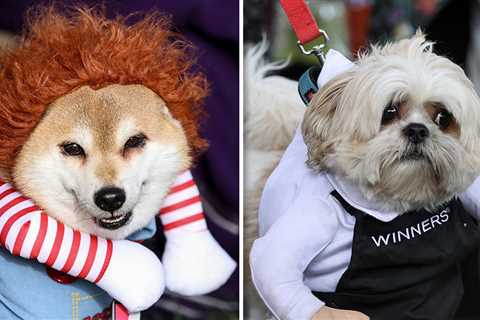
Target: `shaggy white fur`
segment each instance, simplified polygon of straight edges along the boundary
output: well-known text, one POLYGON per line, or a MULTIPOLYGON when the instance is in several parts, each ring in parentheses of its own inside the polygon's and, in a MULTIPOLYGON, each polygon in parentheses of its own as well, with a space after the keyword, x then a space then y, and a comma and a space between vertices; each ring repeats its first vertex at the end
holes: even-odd
MULTIPOLYGON (((296 82, 277 77, 265 77, 268 72, 280 66, 276 64, 269 65, 264 62, 265 43, 250 50, 246 56, 245 83, 246 92, 245 119, 245 196, 246 258, 251 248, 252 240, 258 236, 257 215, 260 195, 267 178, 276 166, 306 110, 302 125, 302 131, 308 150, 308 166, 315 170, 327 170, 347 178, 360 187, 367 198, 382 205, 386 211, 402 212, 422 207, 431 208, 466 190, 478 174, 480 167, 480 100, 461 68, 446 58, 433 54, 431 42, 426 41, 423 34, 417 33, 414 37, 384 46, 374 46, 356 62, 357 67, 342 73, 328 82, 314 97, 308 108, 304 107, 298 96, 296 82), (405 128, 412 123, 423 125, 428 131, 428 137, 421 143, 415 145, 406 137, 405 128), (397 113, 391 122, 382 122, 385 110, 393 106, 397 113), (440 126, 439 119, 445 114, 452 118, 448 126, 440 126)), ((254 292, 250 284, 250 278, 246 276, 246 300, 249 305, 250 319, 264 319, 262 304, 253 298, 254 292)))
POLYGON ((360 57, 355 68, 339 75, 327 83, 313 99, 305 115, 302 127, 305 142, 308 148, 308 165, 315 170, 327 170, 346 177, 359 187, 367 198, 382 205, 384 210, 402 212, 424 207, 432 208, 465 190, 479 173, 480 163, 480 101, 472 85, 460 67, 449 60, 432 52, 433 43, 426 41, 423 34, 417 33, 414 37, 384 46, 373 46, 369 52, 360 57), (424 125, 429 136, 422 144, 412 144, 405 136, 404 130, 410 124, 424 125), (383 111, 390 107, 399 109, 392 123, 382 124, 383 111), (445 129, 437 123, 439 114, 444 112, 453 120, 445 129))

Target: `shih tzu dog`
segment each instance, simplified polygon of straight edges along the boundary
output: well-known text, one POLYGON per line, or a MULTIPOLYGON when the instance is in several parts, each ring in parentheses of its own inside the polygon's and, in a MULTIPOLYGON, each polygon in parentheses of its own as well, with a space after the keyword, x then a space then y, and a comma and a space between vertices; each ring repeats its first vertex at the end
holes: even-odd
POLYGON ((480 103, 472 85, 460 67, 449 60, 432 52, 432 43, 425 40, 421 34, 413 38, 381 47, 373 46, 371 52, 360 57, 354 69, 338 76, 325 86, 314 98, 306 112, 302 127, 305 142, 308 148, 308 166, 316 170, 326 170, 344 176, 358 186, 366 197, 383 204, 385 210, 407 211, 423 207, 434 208, 467 188, 478 174, 480 166, 480 103))
MULTIPOLYGON (((470 254, 474 254, 480 238, 476 221, 480 215, 480 182, 476 178, 480 172, 480 99, 462 69, 447 58, 433 53, 433 43, 426 41, 424 34, 418 33, 411 38, 382 46, 373 46, 345 71, 339 72, 323 85, 307 107, 301 125, 277 166, 265 184, 259 206, 259 237, 253 244, 250 256, 253 282, 260 296, 275 317, 279 319, 371 319, 376 320, 453 319, 463 295, 462 275, 459 267, 470 254)), ((329 68, 329 55, 324 70, 329 68)), ((291 123, 299 116, 292 115, 291 123)))

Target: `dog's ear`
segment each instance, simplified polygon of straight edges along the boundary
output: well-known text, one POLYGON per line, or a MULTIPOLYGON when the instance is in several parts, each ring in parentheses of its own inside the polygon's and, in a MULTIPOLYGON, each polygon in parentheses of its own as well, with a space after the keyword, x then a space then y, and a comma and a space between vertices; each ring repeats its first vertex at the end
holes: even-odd
POLYGON ((338 106, 340 100, 346 86, 353 76, 353 72, 346 72, 339 75, 325 84, 313 97, 305 113, 302 124, 302 132, 304 140, 308 150, 307 166, 318 171, 324 169, 323 162, 325 155, 332 152, 335 144, 335 129, 333 125, 333 118, 338 106))

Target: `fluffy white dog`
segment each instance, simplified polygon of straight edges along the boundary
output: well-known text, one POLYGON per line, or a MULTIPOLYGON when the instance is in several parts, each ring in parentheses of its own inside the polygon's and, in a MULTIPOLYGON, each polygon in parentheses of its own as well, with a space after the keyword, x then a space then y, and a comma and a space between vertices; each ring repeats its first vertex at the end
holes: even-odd
MULTIPOLYGON (((446 58, 433 54, 431 42, 418 32, 413 38, 382 46, 374 46, 347 71, 342 72, 325 84, 315 96, 307 108, 301 126, 278 163, 278 157, 272 157, 270 165, 277 166, 266 183, 256 175, 256 183, 247 184, 247 219, 254 220, 256 207, 259 207, 259 237, 253 244, 250 259, 253 282, 262 299, 276 318, 283 319, 412 319, 452 319, 463 296, 463 286, 458 266, 466 256, 473 253, 480 238, 476 222, 480 216, 480 203, 477 196, 480 191, 480 181, 476 180, 480 167, 480 100, 461 68, 446 58), (254 190, 265 184, 261 200, 254 190)), ((269 130, 269 134, 257 134, 254 127, 248 125, 253 110, 251 101, 247 97, 246 147, 251 143, 264 149, 270 136, 279 137, 283 129, 269 130)), ((287 111, 278 128, 294 128, 302 112, 294 108, 287 111)), ((247 150, 246 177, 261 165, 249 162, 247 150)), ((271 114, 283 114, 273 106, 274 102, 266 103, 271 114)), ((277 89, 277 97, 286 94, 296 96, 297 92, 277 89)), ((263 119, 259 116, 257 123, 273 124, 276 118, 263 119)), ((255 90, 246 85, 247 94, 255 90)))
POLYGON ((360 187, 366 197, 383 203, 385 210, 405 211, 425 207, 433 208, 467 188, 478 174, 480 142, 479 138, 480 120, 480 105, 477 94, 461 68, 446 58, 432 53, 432 43, 425 41, 424 35, 418 34, 412 39, 404 40, 383 47, 373 46, 370 52, 360 57, 354 70, 341 74, 323 88, 321 93, 316 95, 306 113, 302 129, 309 156, 307 166, 317 170, 328 170, 346 177, 360 187))

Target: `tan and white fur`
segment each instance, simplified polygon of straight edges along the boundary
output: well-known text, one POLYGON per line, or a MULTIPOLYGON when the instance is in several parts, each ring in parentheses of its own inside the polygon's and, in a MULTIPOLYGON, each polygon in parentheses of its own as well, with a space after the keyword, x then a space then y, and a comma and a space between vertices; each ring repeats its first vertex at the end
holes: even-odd
POLYGON ((189 168, 191 160, 186 136, 179 122, 172 118, 165 102, 151 90, 141 85, 110 85, 97 90, 84 86, 57 100, 49 106, 48 110, 21 150, 13 171, 13 180, 20 190, 33 199, 51 215, 66 224, 79 230, 113 239, 124 238, 143 227, 158 213, 164 197, 178 174, 189 168), (95 202, 95 194, 104 187, 114 187, 124 191, 125 200, 119 209, 112 212, 102 210, 95 202), (100 226, 98 222, 122 219, 127 214, 131 215, 125 224, 113 230, 100 226), (67 153, 64 146, 75 144, 74 149, 73 155, 67 153), (78 155, 78 145, 84 153, 78 155))

